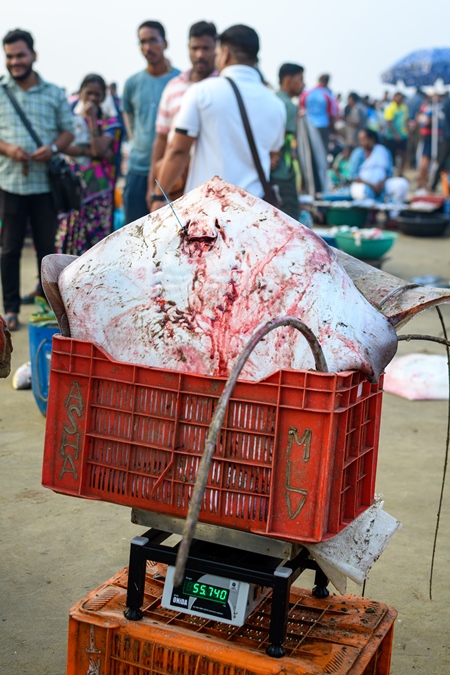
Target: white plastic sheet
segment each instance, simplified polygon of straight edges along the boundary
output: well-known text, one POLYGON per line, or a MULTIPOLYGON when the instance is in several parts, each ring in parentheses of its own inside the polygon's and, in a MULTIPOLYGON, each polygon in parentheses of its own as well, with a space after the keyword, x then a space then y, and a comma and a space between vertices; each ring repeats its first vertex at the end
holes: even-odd
POLYGON ((415 353, 399 357, 395 357, 386 369, 384 384, 385 391, 410 400, 444 400, 449 398, 449 389, 447 359, 445 355, 415 353))
POLYGON ((384 500, 379 495, 374 504, 338 534, 334 537, 318 544, 306 544, 307 549, 340 594, 346 594, 347 577, 359 585, 363 584, 372 566, 383 552, 396 530, 402 527, 400 522, 392 516, 383 511, 384 500))

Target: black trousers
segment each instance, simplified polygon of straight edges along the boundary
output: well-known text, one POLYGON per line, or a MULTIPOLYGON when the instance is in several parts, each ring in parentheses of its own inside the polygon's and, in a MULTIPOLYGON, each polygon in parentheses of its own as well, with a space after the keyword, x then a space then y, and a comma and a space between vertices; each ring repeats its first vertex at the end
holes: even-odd
POLYGON ((291 178, 284 180, 274 178, 270 181, 273 188, 278 188, 279 197, 281 202, 279 209, 286 213, 297 221, 299 220, 300 210, 298 196, 296 186, 296 179, 294 174, 291 178))
POLYGON ((0 219, 2 223, 0 243, 2 248, 0 258, 3 299, 5 313, 18 313, 20 308, 20 262, 27 224, 30 221, 34 245, 36 249, 39 277, 42 258, 55 252, 55 238, 57 227, 57 216, 50 193, 27 195, 13 194, 0 189, 0 219))
POLYGON ((431 188, 434 191, 439 182, 441 173, 445 168, 447 160, 450 155, 450 139, 444 139, 441 143, 438 159, 438 165, 435 172, 431 188))

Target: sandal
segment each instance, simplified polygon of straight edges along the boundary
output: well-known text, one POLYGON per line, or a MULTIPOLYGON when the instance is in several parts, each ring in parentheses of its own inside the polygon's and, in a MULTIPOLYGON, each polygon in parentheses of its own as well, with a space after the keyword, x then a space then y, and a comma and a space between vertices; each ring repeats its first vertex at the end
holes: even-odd
POLYGON ((12 314, 6 314, 4 318, 6 325, 10 332, 14 332, 18 330, 19 330, 19 324, 18 315, 16 314, 10 313, 12 314))
POLYGON ((36 297, 43 297, 43 291, 40 285, 38 285, 34 290, 27 294, 21 297, 21 304, 24 305, 33 305, 36 297))

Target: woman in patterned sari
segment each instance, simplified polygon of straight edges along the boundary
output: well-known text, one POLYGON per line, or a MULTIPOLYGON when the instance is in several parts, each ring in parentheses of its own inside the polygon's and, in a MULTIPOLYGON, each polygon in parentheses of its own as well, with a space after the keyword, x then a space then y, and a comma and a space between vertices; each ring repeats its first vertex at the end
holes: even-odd
POLYGON ((120 144, 122 133, 120 122, 116 117, 109 117, 102 112, 101 105, 106 95, 106 83, 100 75, 90 74, 85 77, 80 87, 79 98, 73 109, 75 117, 75 140, 65 153, 73 160, 74 169, 80 174, 83 185, 83 199, 81 209, 59 215, 59 226, 56 238, 57 251, 61 253, 80 255, 106 236, 112 231, 113 205, 113 195, 119 160, 120 144))

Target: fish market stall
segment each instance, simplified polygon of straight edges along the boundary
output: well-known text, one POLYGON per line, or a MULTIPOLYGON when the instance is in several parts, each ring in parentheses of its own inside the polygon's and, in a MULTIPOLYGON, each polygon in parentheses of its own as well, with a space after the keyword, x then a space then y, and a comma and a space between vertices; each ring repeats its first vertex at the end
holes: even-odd
POLYGON ((290 586, 305 567, 317 569, 315 596, 327 597, 328 578, 343 593, 347 575, 361 583, 399 524, 384 512, 375 491, 383 371, 398 347, 395 329, 421 310, 449 299, 445 291, 407 288, 389 275, 371 277, 364 264, 331 249, 319 237, 264 202, 216 178, 175 202, 177 220, 168 207, 111 235, 78 259, 50 255, 43 266, 44 289, 60 322, 61 336, 54 338, 43 481, 48 488, 70 495, 113 502, 133 508, 134 520, 152 529, 131 542, 127 619, 142 619, 146 559, 168 564, 162 606, 225 621, 227 612, 241 626, 273 588, 268 655, 284 657, 290 586), (204 603, 193 586, 200 583, 224 606, 220 609, 204 603), (165 537, 181 531, 183 539, 170 547, 165 537), (357 548, 350 552, 349 535, 357 548))

